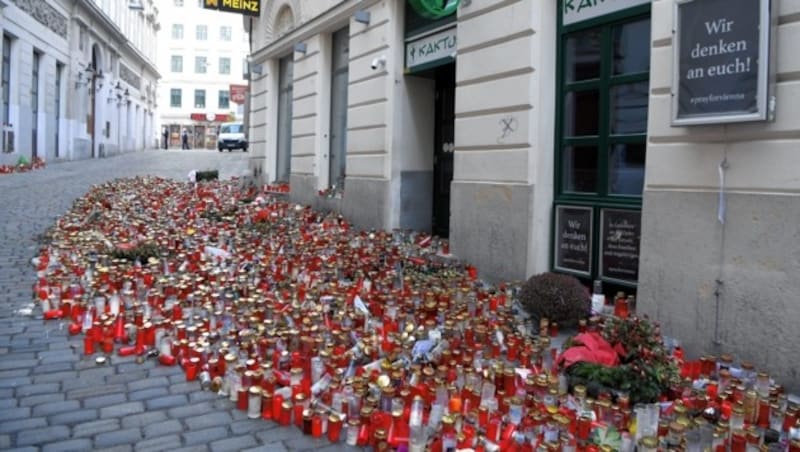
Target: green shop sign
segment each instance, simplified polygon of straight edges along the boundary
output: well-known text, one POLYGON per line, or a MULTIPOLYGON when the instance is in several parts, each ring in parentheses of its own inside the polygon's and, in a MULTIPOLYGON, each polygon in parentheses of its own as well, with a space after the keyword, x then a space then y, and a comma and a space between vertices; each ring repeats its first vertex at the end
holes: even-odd
POLYGON ((562 8, 562 21, 563 25, 569 25, 598 17, 643 4, 650 3, 651 0, 561 0, 562 8))
POLYGON ((460 0, 448 0, 443 4, 442 0, 409 0, 409 3, 420 16, 430 19, 439 19, 454 14, 459 4, 460 0))
POLYGON ((455 26, 450 28, 406 43, 406 65, 407 71, 412 71, 422 66, 431 67, 447 63, 453 60, 457 47, 457 35, 455 26))

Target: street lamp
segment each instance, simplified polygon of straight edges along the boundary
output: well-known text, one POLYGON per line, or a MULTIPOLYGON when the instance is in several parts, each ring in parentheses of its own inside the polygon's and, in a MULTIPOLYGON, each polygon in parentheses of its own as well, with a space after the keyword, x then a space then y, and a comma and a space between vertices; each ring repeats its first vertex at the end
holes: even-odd
MULTIPOLYGON (((216 117, 216 115, 212 112, 207 112, 206 115, 206 119, 208 123, 208 125, 205 134, 206 136, 203 137, 203 141, 204 149, 206 146, 206 138, 209 134, 209 131, 212 127, 212 125, 216 117)), ((214 135, 216 136, 216 132, 214 135)))

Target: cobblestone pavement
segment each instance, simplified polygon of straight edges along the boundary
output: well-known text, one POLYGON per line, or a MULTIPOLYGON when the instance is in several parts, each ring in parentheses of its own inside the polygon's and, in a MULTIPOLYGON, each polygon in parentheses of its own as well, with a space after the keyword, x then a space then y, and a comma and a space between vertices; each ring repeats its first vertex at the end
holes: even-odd
POLYGON ((152 359, 140 365, 133 358, 112 356, 109 365, 101 367, 82 355, 82 336, 68 337, 65 323, 55 321, 43 322, 40 309, 32 307, 31 290, 35 275, 30 260, 38 248, 37 237, 68 209, 73 200, 85 193, 91 185, 116 178, 139 175, 157 175, 184 180, 190 170, 219 169, 221 179, 244 175, 250 154, 209 151, 158 151, 152 150, 97 160, 58 163, 34 172, 0 176, 0 450, 62 451, 71 450, 158 451, 306 450, 339 451, 345 447, 301 435, 296 428, 282 428, 271 422, 249 419, 228 400, 200 390, 198 382, 186 382, 181 368, 158 366, 152 359))

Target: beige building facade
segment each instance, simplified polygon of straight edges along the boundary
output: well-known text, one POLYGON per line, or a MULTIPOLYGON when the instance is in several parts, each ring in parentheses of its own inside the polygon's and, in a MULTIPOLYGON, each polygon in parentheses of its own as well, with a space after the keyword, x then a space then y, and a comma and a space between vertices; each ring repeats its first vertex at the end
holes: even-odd
MULTIPOLYGON (((800 58, 790 49, 800 32, 800 1, 774 0, 768 11, 769 58, 766 120, 730 123, 684 125, 673 119, 680 48, 675 48, 677 7, 673 0, 619 0, 602 2, 510 0, 460 1, 451 14, 430 14, 411 1, 385 0, 314 1, 266 0, 252 27, 249 133, 253 149, 252 170, 263 182, 288 181, 293 200, 344 214, 362 228, 415 228, 449 238, 452 253, 476 265, 488 279, 522 279, 551 269, 575 275, 589 286, 598 279, 610 296, 620 290, 637 295, 637 309, 661 321, 665 334, 678 338, 694 355, 728 353, 772 371, 780 382, 797 385, 800 310, 792 295, 800 289, 793 276, 800 267, 800 257, 792 243, 800 235, 797 179, 800 143, 800 58)), ((725 18, 725 7, 708 12, 711 22, 725 18)), ((686 36, 706 25, 684 26, 686 36)), ((718 0, 702 0, 707 8, 718 0)))

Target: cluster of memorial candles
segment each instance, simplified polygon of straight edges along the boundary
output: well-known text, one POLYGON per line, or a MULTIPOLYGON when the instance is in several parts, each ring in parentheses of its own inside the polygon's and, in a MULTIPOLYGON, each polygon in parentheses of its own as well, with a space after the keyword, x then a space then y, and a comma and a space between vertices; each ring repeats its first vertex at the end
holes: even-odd
MULTIPOLYGON (((163 366, 181 365, 188 380, 230 399, 251 418, 262 418, 328 441, 379 450, 444 451, 461 449, 517 451, 670 450, 711 451, 800 450, 798 410, 778 386, 746 364, 737 366, 726 356, 683 362, 679 347, 674 354, 683 376, 658 403, 631 405, 625 393, 588 394, 584 386, 571 387, 555 360, 559 351, 550 344, 558 326, 542 321, 537 332, 520 321, 515 304, 516 284, 488 285, 477 279, 476 269, 441 253, 447 246, 436 238, 407 231, 354 231, 340 215, 324 214, 230 182, 183 183, 157 178, 134 178, 93 186, 51 230, 49 243, 34 260, 39 276, 33 288, 46 320, 66 321, 70 335, 83 334, 83 353, 102 363, 113 354, 155 359, 163 366), (608 432, 621 432, 616 442, 608 432)), ((600 330, 603 317, 580 322, 580 330, 600 330)))

